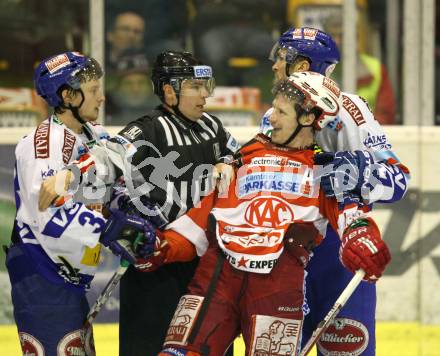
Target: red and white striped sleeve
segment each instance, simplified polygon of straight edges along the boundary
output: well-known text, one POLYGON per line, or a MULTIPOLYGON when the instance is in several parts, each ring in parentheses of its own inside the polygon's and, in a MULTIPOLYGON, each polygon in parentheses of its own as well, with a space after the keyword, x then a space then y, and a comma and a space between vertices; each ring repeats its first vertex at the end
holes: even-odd
MULTIPOLYGON (((209 243, 207 233, 208 221, 208 217, 215 204, 217 191, 215 191, 202 199, 200 203, 195 207, 191 209, 184 215, 167 225, 166 229, 163 233, 166 239, 171 238, 177 241, 180 237, 191 242, 196 249, 197 255, 202 256, 207 250, 209 243)), ((187 244, 182 243, 182 246, 187 244)))

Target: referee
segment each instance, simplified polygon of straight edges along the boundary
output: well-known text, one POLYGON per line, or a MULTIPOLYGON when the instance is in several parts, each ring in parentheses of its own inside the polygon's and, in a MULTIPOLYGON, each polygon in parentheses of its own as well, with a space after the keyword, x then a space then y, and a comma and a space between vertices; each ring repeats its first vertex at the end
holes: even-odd
MULTIPOLYGON (((207 171, 208 166, 223 162, 238 149, 238 144, 225 129, 219 119, 203 111, 206 100, 213 92, 215 85, 211 67, 202 64, 189 53, 165 51, 157 56, 153 69, 152 78, 155 93, 160 99, 162 104, 144 116, 128 124, 114 139, 120 143, 132 145, 134 152, 132 156, 132 165, 139 167, 134 181, 136 189, 160 206, 166 220, 172 221, 197 204, 204 192, 208 190, 211 178, 207 171)), ((180 297, 186 292, 186 287, 193 276, 198 260, 187 263, 168 264, 151 273, 142 273, 131 266, 122 279, 120 289, 120 302, 119 355, 124 356, 155 355, 160 352, 168 327, 180 297)))

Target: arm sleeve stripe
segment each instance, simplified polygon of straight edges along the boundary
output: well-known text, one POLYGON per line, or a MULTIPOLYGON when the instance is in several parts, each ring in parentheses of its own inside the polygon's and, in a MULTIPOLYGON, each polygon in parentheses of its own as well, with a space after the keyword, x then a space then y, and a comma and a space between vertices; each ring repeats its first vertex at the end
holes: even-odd
POLYGON ((158 117, 158 121, 162 124, 166 137, 168 146, 173 146, 173 140, 170 129, 168 126, 167 122, 165 121, 163 117, 158 117))
POLYGON ((196 248, 197 252, 199 256, 203 255, 206 251, 208 247, 208 240, 205 231, 199 226, 190 218, 185 214, 178 219, 171 223, 167 226, 167 230, 171 229, 184 237, 192 243, 193 243, 196 248))

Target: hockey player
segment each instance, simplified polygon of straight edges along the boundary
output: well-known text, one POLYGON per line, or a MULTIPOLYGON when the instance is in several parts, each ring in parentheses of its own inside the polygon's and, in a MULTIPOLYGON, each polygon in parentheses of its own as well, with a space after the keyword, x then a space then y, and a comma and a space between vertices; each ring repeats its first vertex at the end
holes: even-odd
POLYGON ((342 242, 339 253, 342 263, 352 272, 360 268, 366 270, 366 280, 378 280, 390 259, 389 251, 375 223, 365 215, 362 205, 348 199, 339 205, 335 199, 326 198, 314 176, 314 157, 317 147, 314 143, 313 124, 336 118, 341 104, 340 91, 332 80, 316 73, 300 72, 278 82, 274 88, 273 111, 269 121, 273 126, 272 138, 260 134, 243 147, 236 156, 236 177, 232 182, 226 195, 213 193, 201 201, 201 205, 192 209, 185 215, 168 225, 163 233, 157 232, 159 242, 153 257, 139 261, 137 267, 149 271, 176 260, 176 253, 183 257, 182 250, 188 250, 188 258, 196 253, 202 256, 194 278, 189 285, 188 293, 181 298, 169 328, 161 355, 222 355, 238 333, 242 332, 246 347, 246 355, 295 355, 299 352, 305 305, 304 296, 305 267, 309 261, 311 249, 321 241, 329 224, 338 232, 342 242))
MULTIPOLYGON (((321 124, 315 135, 316 140, 323 150, 337 153, 320 155, 316 163, 326 165, 330 174, 322 178, 321 185, 328 196, 340 196, 348 186, 334 184, 335 176, 344 176, 346 167, 351 165, 352 171, 360 173, 352 175, 351 194, 356 194, 369 204, 376 202, 389 203, 397 201, 403 197, 406 191, 409 177, 407 168, 401 164, 392 151, 389 141, 371 112, 366 102, 359 96, 342 92, 342 107, 337 117, 321 124), (369 181, 367 172, 371 172, 369 181)), ((314 28, 292 28, 282 34, 270 53, 275 81, 284 80, 289 74, 299 71, 311 71, 330 76, 340 57, 336 44, 328 34, 314 28)), ((375 355, 375 325, 376 285, 369 283, 362 283, 355 292, 339 315, 337 325, 331 326, 329 333, 336 336, 318 343, 318 355, 331 355, 337 353, 368 356, 375 355), (361 335, 356 342, 345 343, 340 341, 354 329, 359 330, 361 335)), ((336 257, 341 242, 330 227, 324 242, 314 252, 316 256, 307 267, 307 299, 311 312, 305 319, 303 342, 306 342, 317 325, 327 313, 352 276, 339 262, 336 257), (332 279, 332 288, 328 288, 328 279, 332 279)), ((269 119, 272 109, 265 114, 261 123, 261 132, 271 135, 272 127, 269 119)))
MULTIPOLYGON (((173 221, 199 202, 201 197, 209 191, 214 171, 223 171, 223 176, 227 176, 232 167, 223 163, 239 148, 237 143, 225 129, 219 119, 203 111, 207 96, 211 96, 215 85, 211 67, 204 65, 189 53, 183 52, 165 51, 157 56, 153 69, 152 78, 155 93, 163 103, 145 116, 130 123, 117 135, 106 143, 106 148, 113 166, 117 166, 123 175, 132 200, 139 212, 147 216, 154 214, 148 206, 153 203, 162 210, 161 220, 173 221)), ((194 273, 197 260, 191 262, 170 264, 156 273, 144 274, 130 267, 122 279, 120 289, 120 355, 153 355, 159 352, 176 305, 183 294, 194 273)), ((53 182, 42 187, 41 206, 43 210, 56 196, 53 182)), ((89 157, 98 162, 100 158, 93 151, 89 157)))
POLYGON ((38 200, 40 185, 45 179, 54 175, 75 160, 80 160, 94 146, 107 139, 108 135, 102 127, 94 123, 97 119, 100 105, 105 101, 99 80, 102 75, 101 67, 96 60, 76 52, 66 52, 49 58, 41 62, 35 71, 34 80, 37 92, 56 111, 17 144, 15 153, 16 161, 14 184, 17 210, 12 237, 12 243, 7 253, 6 263, 12 287, 12 302, 23 355, 94 355, 93 336, 86 342, 83 327, 89 308, 85 293, 90 286, 100 257, 100 242, 117 254, 134 261, 130 249, 119 243, 119 238, 130 239, 136 230, 148 232, 152 227, 141 219, 127 218, 125 214, 118 212, 106 219, 97 205, 94 210, 79 202, 68 204, 42 212, 38 211, 38 200))

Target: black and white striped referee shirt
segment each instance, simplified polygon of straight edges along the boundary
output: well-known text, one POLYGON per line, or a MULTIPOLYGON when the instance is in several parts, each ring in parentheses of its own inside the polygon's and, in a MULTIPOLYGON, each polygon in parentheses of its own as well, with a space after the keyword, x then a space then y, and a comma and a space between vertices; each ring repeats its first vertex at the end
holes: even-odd
POLYGON ((198 121, 193 122, 170 113, 164 107, 160 106, 139 119, 128 124, 113 140, 127 140, 134 144, 132 160, 132 165, 137 167, 138 178, 134 178, 137 188, 142 185, 141 191, 159 206, 167 219, 171 221, 184 214, 188 209, 192 208, 209 189, 210 175, 215 164, 234 154, 239 147, 238 143, 223 126, 221 122, 217 117, 204 113, 198 121))

